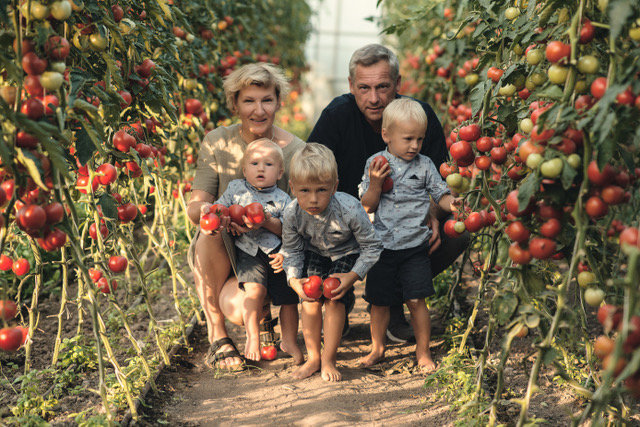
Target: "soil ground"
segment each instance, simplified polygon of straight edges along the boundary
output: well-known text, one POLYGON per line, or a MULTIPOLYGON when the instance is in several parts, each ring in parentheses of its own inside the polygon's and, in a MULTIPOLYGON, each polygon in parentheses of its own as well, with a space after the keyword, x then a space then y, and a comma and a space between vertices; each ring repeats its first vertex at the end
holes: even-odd
MULTIPOLYGON (((339 366, 343 374, 343 382, 327 383, 318 374, 301 381, 293 379, 291 361, 280 352, 276 360, 270 362, 262 361, 242 373, 220 375, 204 366, 203 359, 207 351, 206 328, 202 325, 197 326, 191 339, 192 351, 185 349, 178 352, 174 363, 163 371, 158 379, 160 393, 148 397, 143 425, 203 426, 252 425, 420 425, 436 426, 453 425, 458 416, 447 400, 436 396, 436 388, 425 388, 425 375, 416 372, 414 365, 414 344, 394 344, 389 346, 385 361, 369 369, 358 367, 358 359, 368 352, 370 342, 368 326, 369 317, 359 291, 355 309, 350 316, 352 331, 343 341, 338 354, 339 366)), ((570 415, 580 409, 580 403, 565 387, 557 386, 551 376, 541 375, 542 392, 533 399, 529 415, 545 419, 553 425, 569 425, 570 415)), ((517 396, 526 388, 527 378, 521 362, 506 370, 506 387, 517 396)), ((500 405, 500 418, 510 424, 518 417, 519 405, 506 402, 500 405)), ((432 352, 436 363, 446 354, 445 341, 436 334, 432 340, 432 352)), ((230 333, 242 353, 244 343, 244 328, 228 324, 230 333)), ((433 324, 435 330, 442 329, 437 320, 433 324)))

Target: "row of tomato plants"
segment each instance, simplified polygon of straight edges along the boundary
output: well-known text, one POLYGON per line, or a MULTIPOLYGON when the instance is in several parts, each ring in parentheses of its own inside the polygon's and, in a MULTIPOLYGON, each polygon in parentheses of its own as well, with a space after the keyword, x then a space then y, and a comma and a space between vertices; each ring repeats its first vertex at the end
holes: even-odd
POLYGON ((51 367, 56 368, 63 335, 63 315, 73 302, 77 307, 78 334, 82 334, 87 309, 93 332, 99 391, 108 420, 114 417, 105 380, 107 364, 115 374, 120 392, 124 393, 129 410, 137 416, 130 379, 125 374, 111 343, 124 333, 140 362, 145 380, 153 381, 151 361, 170 363, 162 332, 150 300, 149 273, 164 259, 170 275, 170 286, 182 339, 186 341, 185 322, 190 314, 180 302, 187 297, 195 308, 197 300, 179 265, 176 240, 188 241, 193 230, 182 212, 197 156, 198 144, 206 131, 231 121, 222 90, 222 78, 246 62, 263 61, 282 65, 294 83, 304 67, 302 50, 309 31, 309 8, 304 1, 190 1, 168 0, 138 1, 12 0, 0 14, 0 123, 2 127, 0 146, 0 204, 2 208, 0 246, 0 349, 8 352, 24 351, 24 373, 32 369, 33 338, 39 326, 39 301, 45 288, 61 293, 57 335, 53 340, 51 367), (130 328, 126 303, 139 294, 145 303, 149 325, 148 338, 155 351, 146 353, 130 328), (104 319, 105 310, 118 312, 124 331, 106 329, 104 319), (69 297, 70 277, 77 277, 77 296, 69 297), (64 278, 48 284, 49 277, 64 278))
POLYGON ((640 305, 637 298, 640 281, 638 224, 640 171, 640 64, 640 7, 627 0, 559 2, 555 1, 447 1, 437 5, 417 0, 408 2, 386 1, 385 32, 396 34, 402 55, 403 91, 429 100, 438 108, 445 125, 450 160, 439 169, 451 188, 464 197, 464 206, 444 228, 452 238, 467 230, 474 234, 481 257, 473 267, 482 274, 480 288, 460 350, 465 352, 467 340, 479 312, 486 308, 490 314, 484 347, 478 352, 476 404, 486 397, 483 386, 489 371, 497 371, 497 388, 489 398, 488 422, 493 425, 499 420, 499 404, 504 391, 504 370, 515 338, 532 332, 536 353, 521 403, 518 426, 530 422, 529 405, 538 388, 541 366, 551 366, 588 401, 575 423, 607 416, 624 419, 629 413, 628 393, 640 397, 640 305), (487 360, 492 343, 500 336, 503 343, 498 365, 490 367, 487 360), (584 369, 577 373, 560 354, 584 354, 584 369), (604 332, 594 341, 590 306, 595 307, 604 332))

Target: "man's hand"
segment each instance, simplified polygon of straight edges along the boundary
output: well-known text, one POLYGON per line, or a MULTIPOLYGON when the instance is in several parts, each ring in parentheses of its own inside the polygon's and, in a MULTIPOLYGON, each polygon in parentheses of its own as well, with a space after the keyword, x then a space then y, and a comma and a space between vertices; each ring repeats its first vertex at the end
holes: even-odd
POLYGON ((369 172, 370 186, 381 190, 386 177, 390 175, 391 169, 388 163, 383 163, 379 161, 371 161, 369 168, 369 172))
POLYGON ((439 230, 439 221, 435 215, 430 214, 428 219, 429 223, 428 225, 432 232, 432 234, 429 240, 429 256, 441 245, 441 240, 439 230))
POLYGON ((296 278, 292 278, 289 282, 289 286, 296 292, 302 301, 311 302, 318 302, 316 301, 318 300, 307 297, 303 290, 303 285, 305 281, 306 283, 307 278, 300 279, 296 278))
POLYGON ((272 268, 274 271, 274 273, 278 273, 283 271, 283 264, 284 256, 280 253, 275 253, 277 254, 273 254, 269 255, 269 258, 273 258, 272 259, 269 263, 272 268))
MULTIPOLYGON (((218 229, 214 230, 207 230, 201 229, 201 232, 208 235, 213 235, 218 234, 219 230, 228 228, 229 224, 231 221, 229 216, 220 216, 220 225, 218 229)), ((213 204, 206 202, 201 205, 200 210, 200 221, 202 218, 202 216, 210 212, 210 209, 213 204)))
POLYGON ((354 285, 355 281, 359 279, 358 275, 352 271, 348 273, 334 273, 329 276, 334 277, 340 279, 340 286, 333 291, 331 300, 338 300, 344 296, 354 285))

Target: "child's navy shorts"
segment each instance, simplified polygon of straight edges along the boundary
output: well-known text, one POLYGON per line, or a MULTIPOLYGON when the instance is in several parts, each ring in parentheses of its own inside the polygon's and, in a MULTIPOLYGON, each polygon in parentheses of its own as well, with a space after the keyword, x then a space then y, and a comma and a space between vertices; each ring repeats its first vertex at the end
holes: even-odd
POLYGON ((430 259, 428 255, 428 244, 423 244, 418 247, 399 250, 392 250, 384 249, 378 261, 369 271, 366 278, 364 299, 373 305, 380 306, 389 306, 401 304, 408 300, 415 299, 423 299, 435 293, 432 282, 432 276, 430 259))
POLYGON ((277 306, 283 305, 298 304, 299 300, 298 295, 288 286, 285 273, 284 272, 274 273, 273 269, 269 263, 272 260, 259 248, 256 256, 252 256, 236 247, 236 255, 237 261, 236 266, 238 282, 241 289, 244 290, 244 283, 247 282, 261 284, 267 288, 267 292, 270 297, 273 304, 277 306))
MULTIPOLYGON (((322 256, 312 251, 305 251, 305 263, 306 277, 316 275, 323 279, 334 273, 348 273, 352 270, 360 254, 353 254, 347 255, 334 261, 327 257, 322 256)), ((336 301, 343 303, 347 307, 352 307, 355 302, 354 288, 352 287, 344 296, 336 301)), ((322 295, 320 299, 323 302, 326 298, 322 295)))

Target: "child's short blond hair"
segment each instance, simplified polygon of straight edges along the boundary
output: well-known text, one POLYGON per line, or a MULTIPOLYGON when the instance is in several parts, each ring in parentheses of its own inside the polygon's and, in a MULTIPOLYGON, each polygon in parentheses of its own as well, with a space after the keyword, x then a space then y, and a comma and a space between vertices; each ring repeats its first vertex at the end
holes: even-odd
POLYGON ((244 167, 249 156, 255 151, 260 148, 266 148, 274 152, 276 161, 278 162, 281 169, 283 169, 284 165, 284 157, 283 152, 280 146, 271 140, 267 138, 260 138, 249 143, 246 148, 244 154, 242 161, 242 166, 244 167))
POLYGON ((312 182, 330 182, 334 185, 338 179, 337 164, 333 152, 326 146, 316 143, 311 142, 306 144, 304 148, 298 151, 293 156, 289 168, 289 175, 291 182, 297 183, 312 182))
POLYGON ((420 103, 411 98, 405 97, 401 97, 390 102, 383 111, 382 128, 389 129, 395 124, 404 120, 412 120, 425 127, 427 127, 428 121, 426 114, 420 103))

